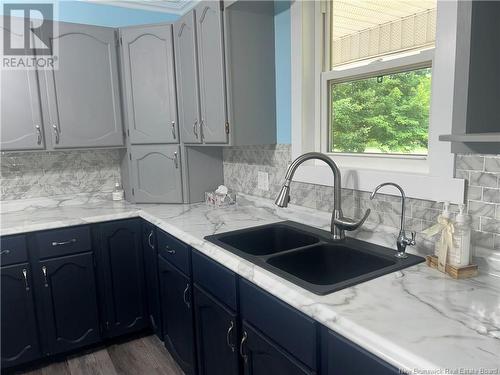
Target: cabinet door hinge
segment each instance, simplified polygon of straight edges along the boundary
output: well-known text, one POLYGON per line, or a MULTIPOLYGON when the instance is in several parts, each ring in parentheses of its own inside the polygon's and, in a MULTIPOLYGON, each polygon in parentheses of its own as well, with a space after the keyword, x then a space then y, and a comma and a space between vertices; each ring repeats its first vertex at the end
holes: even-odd
POLYGON ((230 130, 229 129, 229 122, 226 122, 225 125, 225 130, 226 134, 229 134, 230 130))

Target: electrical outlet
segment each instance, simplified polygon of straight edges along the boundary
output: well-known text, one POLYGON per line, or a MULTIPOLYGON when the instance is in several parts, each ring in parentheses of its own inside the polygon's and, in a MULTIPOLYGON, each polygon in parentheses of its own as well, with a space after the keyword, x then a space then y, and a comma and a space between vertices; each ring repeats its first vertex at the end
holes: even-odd
POLYGON ((258 174, 258 188, 261 190, 268 191, 269 189, 269 176, 267 172, 263 172, 259 171, 258 174))

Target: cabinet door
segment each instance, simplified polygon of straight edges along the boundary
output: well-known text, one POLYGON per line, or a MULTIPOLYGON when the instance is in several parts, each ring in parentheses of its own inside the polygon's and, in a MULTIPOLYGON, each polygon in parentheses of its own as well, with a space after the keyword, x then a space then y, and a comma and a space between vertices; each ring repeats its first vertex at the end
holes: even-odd
POLYGON ((279 375, 308 375, 315 374, 315 372, 306 368, 282 349, 244 321, 243 326, 242 338, 240 344, 240 351, 242 355, 245 375, 264 375, 268 374, 279 375))
POLYGON ((216 1, 202 1, 195 9, 197 24, 197 40, 198 50, 200 99, 202 131, 203 137, 205 143, 218 143, 222 144, 227 143, 228 139, 226 132, 226 97, 223 40, 223 31, 222 12, 220 8, 220 3, 216 1))
POLYGON ((182 203, 182 190, 181 169, 179 149, 177 145, 131 146, 130 160, 132 164, 133 182, 133 195, 137 203, 182 203))
POLYGON ((64 256, 43 261, 39 261, 36 277, 36 287, 40 292, 44 315, 43 335, 46 346, 45 350, 46 354, 54 354, 64 352, 95 343, 100 340, 98 309, 93 257, 93 253, 84 253, 76 255, 64 256))
POLYGON ((323 327, 322 334, 322 351, 323 365, 322 374, 329 375, 360 374, 387 375, 400 374, 401 372, 389 364, 343 337, 323 327))
POLYGON ((194 305, 195 303, 196 336, 199 373, 207 375, 230 375, 238 373, 239 365, 238 341, 237 318, 236 313, 225 307, 211 296, 196 286, 195 285, 194 305))
POLYGON ((142 228, 143 232, 143 251, 144 255, 146 286, 148 306, 149 319, 151 327, 160 338, 162 338, 160 299, 159 291, 158 268, 157 246, 156 231, 155 226, 147 222, 143 222, 142 228))
POLYGON ((40 353, 33 296, 31 273, 30 266, 26 263, 4 267, 0 268, 1 284, 1 366, 4 368, 27 362, 36 359, 40 357, 40 353))
POLYGON ((198 70, 197 65, 196 36, 196 27, 194 11, 190 11, 174 24, 174 40, 176 64, 177 90, 177 97, 179 113, 179 123, 184 143, 201 143, 200 125, 199 104, 198 70))
POLYGON ((178 143, 174 69, 173 54, 172 29, 170 25, 121 29, 123 60, 123 71, 128 129, 131 144, 178 143))
POLYGON ((100 271, 103 275, 104 285, 107 336, 112 337, 136 331, 145 328, 148 324, 147 320, 143 260, 141 242, 141 231, 139 219, 128 220, 104 223, 99 225, 101 242, 100 251, 100 271))
MULTIPOLYGON (((41 107, 36 72, 34 69, 17 70, 10 70, 4 69, 1 73, 0 81, 1 91, 0 95, 1 121, 0 147, 1 151, 16 150, 35 150, 44 148, 41 107)), ((24 33, 21 28, 25 25, 20 25, 12 19, 12 30, 3 29, 6 38, 10 38, 15 43, 24 44, 24 33)), ((0 43, 3 43, 3 38, 0 43)))
POLYGON ((75 24, 59 23, 59 30, 52 40, 52 44, 58 43, 59 56, 57 69, 45 71, 45 87, 42 91, 47 95, 49 130, 52 135, 52 144, 54 148, 123 146, 123 131, 121 115, 116 46, 116 35, 114 29, 102 27, 75 24))
POLYGON ((179 365, 186 374, 195 374, 195 349, 193 319, 192 302, 191 283, 188 277, 178 270, 160 256, 158 258, 163 320, 163 328, 165 345, 179 365))

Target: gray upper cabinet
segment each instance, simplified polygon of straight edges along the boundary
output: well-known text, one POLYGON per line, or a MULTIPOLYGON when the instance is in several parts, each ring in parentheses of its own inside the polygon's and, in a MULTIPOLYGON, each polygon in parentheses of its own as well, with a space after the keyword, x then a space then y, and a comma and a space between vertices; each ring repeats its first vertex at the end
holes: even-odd
POLYGON ((131 147, 130 156, 132 167, 133 180, 132 184, 134 201, 144 203, 182 203, 182 186, 180 156, 179 146, 175 145, 140 145, 131 147))
POLYGON ((225 74, 223 39, 223 25, 222 12, 219 1, 203 1, 195 7, 196 21, 198 54, 199 70, 200 101, 201 115, 202 133, 205 143, 218 144, 223 144, 228 142, 228 133, 226 129, 227 118, 226 113, 226 103, 225 74))
MULTIPOLYGON (((35 150, 44 148, 43 130, 41 106, 36 70, 3 70, 0 77, 1 87, 0 101, 1 113, 1 120, 0 149, 3 151, 14 150, 35 150)), ((9 30, 3 29, 3 32, 7 34, 11 39, 19 41, 21 46, 24 42, 24 34, 15 30, 9 30)), ((23 26, 13 21, 12 26, 17 29, 16 26, 23 26)), ((3 37, 0 43, 3 52, 3 37)))
POLYGON ((53 148, 97 147, 124 146, 121 114, 116 37, 115 29, 77 24, 59 23, 58 32, 52 39, 52 47, 57 41, 59 53, 57 69, 44 71, 42 84, 42 95, 46 97, 48 108, 46 119, 46 130, 51 136, 53 148))
POLYGON ((121 29, 121 40, 125 105, 126 118, 131 144, 153 144, 178 143, 177 116, 175 93, 175 85, 172 34, 172 25, 167 25, 157 26, 121 29))
POLYGON ((179 114, 179 124, 182 134, 182 139, 184 143, 201 143, 200 125, 199 102, 198 74, 197 65, 195 15, 193 11, 191 11, 177 21, 174 25, 174 39, 176 66, 177 88, 177 98, 179 114))
POLYGON ((36 72, 32 70, 6 70, 2 72, 1 83, 1 141, 1 151, 14 150, 30 150, 43 149, 44 147, 40 99, 38 93, 38 86, 36 76, 36 72))

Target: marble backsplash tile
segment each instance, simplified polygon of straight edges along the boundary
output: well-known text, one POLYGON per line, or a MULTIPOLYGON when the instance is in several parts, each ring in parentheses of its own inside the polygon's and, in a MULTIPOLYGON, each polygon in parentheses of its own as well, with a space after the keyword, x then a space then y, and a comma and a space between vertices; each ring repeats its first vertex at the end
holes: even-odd
POLYGON ((81 150, 48 152, 2 153, 0 160, 0 201, 8 200, 85 193, 96 193, 111 192, 116 181, 121 182, 120 165, 120 150, 103 149, 97 150, 81 150))
MULTIPOLYGON (((457 155, 455 176, 467 179, 467 198, 474 231, 473 236, 475 245, 494 250, 500 250, 500 155, 457 155)), ((235 191, 268 198, 275 198, 280 188, 288 165, 291 161, 290 145, 267 145, 263 146, 230 147, 224 149, 224 180, 226 185, 235 191), (259 171, 267 172, 269 176, 269 190, 265 191, 257 188, 257 175, 259 171)), ((369 208, 373 211, 367 221, 374 224, 380 224, 399 228, 401 205, 400 198, 392 195, 378 194, 374 200, 369 199, 370 192, 342 189, 342 209, 347 216, 361 217, 365 210, 369 208)), ((333 208, 333 187, 296 182, 292 182, 291 203, 330 212, 333 208)), ((441 202, 408 198, 406 210, 406 228, 419 232, 434 224, 443 207, 441 202)), ((433 247, 433 239, 425 239, 430 252, 433 247)), ((456 213, 459 207, 452 205, 451 210, 456 213)), ((418 237, 424 242, 422 234, 418 237)))

